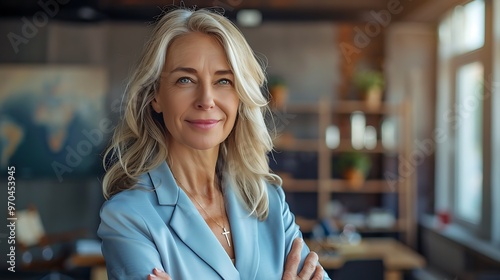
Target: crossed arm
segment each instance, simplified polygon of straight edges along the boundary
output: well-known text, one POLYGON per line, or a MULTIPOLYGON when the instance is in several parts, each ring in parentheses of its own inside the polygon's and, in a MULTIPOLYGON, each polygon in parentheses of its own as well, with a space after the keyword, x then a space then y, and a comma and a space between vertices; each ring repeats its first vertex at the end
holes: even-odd
MULTIPOLYGON (((101 224, 97 233, 103 240, 103 254, 108 262, 108 273, 111 279, 120 279, 125 275, 131 279, 172 279, 169 275, 158 269, 163 269, 172 274, 177 275, 162 264, 160 254, 153 241, 152 232, 149 224, 165 224, 159 217, 149 215, 147 221, 144 217, 144 203, 139 203, 134 195, 134 201, 124 196, 117 197, 105 205, 101 212, 101 224), (151 221, 156 217, 159 221, 151 221)), ((284 238, 283 248, 286 258, 282 269, 277 268, 276 272, 283 271, 280 276, 284 280, 303 279, 330 279, 319 264, 317 254, 308 250, 303 243, 299 229, 285 201, 284 192, 280 187, 271 192, 272 204, 275 208, 269 222, 278 227, 277 231, 283 236, 278 238, 284 238)), ((165 240, 165 237, 156 237, 160 240, 165 240)), ((189 269, 183 266, 178 269, 189 269)))
MULTIPOLYGON (((311 251, 307 256, 304 263, 302 270, 297 274, 299 265, 301 258, 301 253, 303 244, 303 240, 300 238, 296 238, 293 243, 291 250, 286 260, 283 276, 282 275, 282 280, 303 280, 308 279, 315 280, 319 280, 323 279, 323 269, 318 263, 318 255, 314 252, 311 251)), ((149 273, 147 280, 173 280, 167 273, 155 267, 150 275, 149 273)))

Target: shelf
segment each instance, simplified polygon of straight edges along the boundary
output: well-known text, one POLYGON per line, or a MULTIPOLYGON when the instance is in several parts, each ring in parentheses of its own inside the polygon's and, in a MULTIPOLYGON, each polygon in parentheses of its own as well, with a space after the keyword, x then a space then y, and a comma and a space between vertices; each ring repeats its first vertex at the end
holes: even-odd
MULTIPOLYGON (((400 221, 397 221, 393 227, 387 228, 371 228, 366 226, 360 227, 356 227, 356 230, 360 233, 385 233, 400 232, 404 232, 406 231, 404 227, 400 221)), ((339 229, 343 228, 344 224, 340 223, 338 223, 338 225, 339 229)))
POLYGON ((357 228, 358 232, 363 233, 388 233, 399 232, 403 232, 405 231, 403 227, 397 226, 390 228, 357 228))
MULTIPOLYGON (((355 111, 361 111, 367 114, 380 114, 401 113, 401 104, 384 103, 378 108, 373 109, 367 106, 365 101, 355 100, 349 100, 347 101, 339 101, 332 104, 332 113, 337 114, 349 114, 355 111)), ((280 112, 291 113, 300 113, 319 114, 319 109, 318 104, 287 104, 284 109, 279 109, 280 112)))
POLYGON ((396 192, 396 188, 391 186, 397 185, 397 181, 391 181, 391 183, 385 180, 369 180, 365 181, 364 185, 360 187, 356 188, 350 186, 348 181, 340 179, 334 179, 329 181, 328 186, 328 191, 332 192, 343 193, 392 193, 396 192))
POLYGON ((334 149, 328 149, 334 152, 351 152, 355 151, 363 153, 394 153, 398 152, 397 149, 388 149, 384 148, 381 141, 377 141, 377 146, 373 149, 366 149, 364 148, 359 150, 355 150, 352 146, 351 141, 350 139, 341 139, 338 147, 334 149))
POLYGON ((280 176, 283 180, 283 189, 288 192, 309 192, 316 193, 318 190, 318 180, 312 179, 295 179, 290 177, 286 175, 281 174, 280 176))
MULTIPOLYGON (((392 184, 390 184, 385 180, 367 180, 364 185, 358 188, 354 188, 350 187, 348 181, 340 179, 334 179, 328 181, 328 187, 326 191, 336 193, 392 193, 396 192, 396 189, 391 187, 392 184)), ((283 180, 283 188, 285 191, 296 192, 317 192, 320 181, 315 179, 298 179, 292 178, 286 174, 278 174, 283 180)), ((391 181, 394 185, 398 182, 391 181)))
POLYGON ((304 114, 305 113, 314 114, 318 114, 318 104, 314 103, 312 104, 287 104, 284 109, 280 109, 279 111, 286 113, 300 113, 304 114))
POLYGON ((368 107, 364 101, 341 101, 333 103, 332 114, 349 114, 355 111, 361 111, 367 114, 379 114, 381 115, 395 113, 401 113, 401 104, 395 104, 383 103, 380 107, 375 109, 368 107))
POLYGON ((319 149, 318 139, 295 139, 291 138, 282 140, 279 138, 275 140, 275 149, 279 151, 290 151, 311 152, 317 152, 319 149))
MULTIPOLYGON (((370 108, 363 100, 342 100, 332 103, 325 98, 321 100, 316 104, 289 104, 275 113, 286 113, 298 120, 293 124, 299 127, 286 127, 274 142, 275 151, 284 153, 291 152, 315 154, 317 158, 317 176, 312 175, 314 179, 295 179, 302 170, 295 170, 291 173, 278 174, 283 180, 283 189, 289 193, 298 193, 299 198, 304 195, 309 198, 302 203, 308 203, 312 199, 309 194, 315 195, 316 213, 315 219, 323 219, 328 217, 328 205, 337 193, 340 198, 348 200, 364 200, 369 201, 371 207, 380 207, 378 196, 385 194, 398 201, 389 207, 399 219, 393 227, 387 228, 376 228, 362 227, 358 229, 362 233, 388 234, 401 233, 401 237, 407 244, 414 244, 416 230, 413 215, 415 191, 413 174, 401 180, 397 177, 390 180, 384 180, 384 171, 402 167, 402 161, 393 159, 399 156, 405 157, 411 155, 411 108, 406 101, 399 104, 383 102, 379 108, 370 108), (385 148, 379 136, 374 149, 364 149, 356 150, 352 147, 349 132, 348 116, 355 111, 362 111, 366 116, 366 124, 375 126, 380 136, 380 126, 386 117, 397 117, 399 124, 399 136, 397 147, 391 148, 385 148), (367 180, 359 187, 352 187, 349 181, 332 177, 333 165, 337 156, 345 152, 357 152, 367 154, 375 160, 382 159, 384 163, 371 175, 380 177, 367 180), (334 149, 328 148, 325 140, 327 128, 331 125, 337 125, 340 135, 338 146, 334 149), (390 158, 387 167, 384 162, 386 158, 390 158), (300 135, 306 137, 297 139, 295 135, 300 135)), ((281 164, 286 164, 287 157, 283 157, 281 164)))
MULTIPOLYGON (((282 139, 277 138, 274 145, 276 150, 286 151, 317 152, 319 149, 319 139, 292 139, 294 138, 280 140, 282 139)), ((356 150, 352 147, 350 139, 342 139, 339 144, 337 148, 333 149, 325 148, 333 152, 351 152, 355 151, 363 153, 398 153, 397 149, 387 149, 383 147, 382 143, 378 140, 376 147, 373 149, 364 149, 356 150)))

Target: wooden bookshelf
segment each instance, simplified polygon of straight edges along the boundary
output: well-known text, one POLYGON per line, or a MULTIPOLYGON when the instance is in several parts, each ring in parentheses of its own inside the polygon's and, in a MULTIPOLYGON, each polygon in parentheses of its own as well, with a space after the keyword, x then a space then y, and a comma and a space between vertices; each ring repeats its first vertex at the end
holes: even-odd
POLYGON ((285 191, 290 192, 312 192, 314 193, 318 192, 318 180, 306 179, 295 179, 281 176, 283 180, 283 187, 285 191))
MULTIPOLYGON (((402 241, 412 246, 415 241, 416 221, 414 216, 415 194, 415 179, 413 174, 404 178, 392 177, 390 181, 380 178, 366 180, 361 186, 354 187, 345 180, 332 177, 332 157, 340 153, 353 151, 350 138, 342 134, 338 147, 331 149, 327 147, 325 140, 326 128, 331 125, 336 117, 345 117, 354 112, 359 111, 363 112, 367 118, 371 116, 379 121, 388 116, 398 118, 399 128, 398 147, 394 149, 386 149, 378 138, 375 148, 357 150, 361 153, 378 154, 384 158, 388 156, 409 158, 411 154, 411 132, 410 107, 407 103, 397 104, 384 104, 376 109, 371 109, 362 101, 343 101, 329 102, 322 99, 318 104, 294 105, 289 105, 284 111, 291 114, 295 114, 298 119, 303 114, 316 114, 314 118, 318 123, 312 125, 318 125, 318 134, 316 139, 296 139, 285 131, 276 141, 275 150, 282 152, 307 152, 316 154, 318 170, 317 178, 311 179, 301 179, 295 178, 293 173, 283 175, 283 189, 289 193, 317 193, 317 219, 328 218, 327 206, 332 198, 340 194, 359 195, 375 195, 396 194, 397 203, 396 224, 393 228, 359 228, 359 232, 376 233, 387 233, 396 232, 402 235, 402 241)), ((403 163, 399 162, 398 170, 403 163)))
POLYGON ((349 182, 345 180, 337 179, 330 179, 329 182, 329 186, 328 191, 332 192, 343 193, 392 193, 397 190, 393 186, 398 183, 393 181, 389 183, 388 181, 384 180, 366 180, 362 186, 356 187, 350 186, 349 182))
POLYGON ((319 143, 319 139, 300 139, 286 140, 282 141, 278 138, 275 142, 275 150, 284 151, 293 151, 314 152, 318 152, 319 143))

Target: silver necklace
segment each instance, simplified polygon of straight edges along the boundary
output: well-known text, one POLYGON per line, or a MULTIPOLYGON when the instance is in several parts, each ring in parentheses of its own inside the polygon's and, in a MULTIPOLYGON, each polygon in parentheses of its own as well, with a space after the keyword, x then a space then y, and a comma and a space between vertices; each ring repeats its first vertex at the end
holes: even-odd
MULTIPOLYGON (((229 238, 230 231, 227 230, 225 226, 219 224, 216 220, 211 217, 205 209, 187 189, 181 184, 176 180, 178 185, 182 187, 182 188, 200 207, 207 216, 208 217, 217 225, 224 231, 220 234, 224 235, 225 238, 229 247, 231 247, 231 244, 229 238)), ((220 205, 221 213, 223 213, 222 202, 220 205)))

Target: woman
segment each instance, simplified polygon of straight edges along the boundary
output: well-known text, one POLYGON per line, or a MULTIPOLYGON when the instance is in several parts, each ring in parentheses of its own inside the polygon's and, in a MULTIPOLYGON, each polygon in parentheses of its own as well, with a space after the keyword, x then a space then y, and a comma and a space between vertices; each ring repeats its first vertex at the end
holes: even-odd
POLYGON ((318 257, 302 244, 300 231, 285 201, 280 178, 269 171, 267 154, 272 148, 272 142, 263 117, 267 102, 260 90, 265 80, 264 72, 242 35, 232 23, 221 15, 205 10, 178 9, 169 12, 160 19, 146 47, 138 68, 129 85, 124 119, 117 128, 106 154, 107 172, 103 181, 104 196, 109 199, 102 207, 98 234, 102 239, 102 248, 110 279, 300 279, 323 279, 323 270, 318 263, 318 257))

